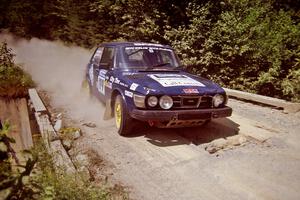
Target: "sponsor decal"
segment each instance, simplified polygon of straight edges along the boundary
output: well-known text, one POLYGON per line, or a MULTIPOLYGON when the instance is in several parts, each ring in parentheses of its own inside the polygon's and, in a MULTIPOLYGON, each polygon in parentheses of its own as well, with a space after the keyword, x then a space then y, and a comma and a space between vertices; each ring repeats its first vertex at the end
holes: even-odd
POLYGON ((151 53, 155 52, 153 50, 171 51, 170 52, 173 50, 166 48, 161 47, 157 47, 151 46, 153 47, 143 46, 136 46, 132 47, 125 47, 125 50, 147 50, 151 53))
POLYGON ((155 92, 157 90, 146 87, 143 87, 144 90, 146 90, 146 94, 149 94, 151 92, 149 91, 155 92))
POLYGON ((105 76, 107 72, 108 71, 103 69, 99 71, 99 76, 100 76, 105 79, 105 76))
POLYGON ((198 93, 200 92, 196 89, 183 89, 183 92, 187 94, 193 94, 198 93))
POLYGON ((133 97, 133 93, 129 91, 125 90, 125 96, 127 96, 131 98, 133 97))
POLYGON ((163 47, 163 45, 159 44, 145 43, 134 43, 135 46, 154 46, 163 47))
POLYGON ((128 85, 122 82, 120 82, 119 85, 126 87, 128 87, 128 85))
POLYGON ((132 72, 123 72, 123 74, 121 75, 125 76, 129 76, 137 74, 138 73, 132 72))
POLYGON ((110 82, 114 82, 114 80, 115 80, 113 76, 110 77, 110 82))
POLYGON ((204 87, 206 86, 202 83, 192 78, 185 75, 173 74, 152 74, 148 76, 159 83, 164 87, 183 86, 195 86, 204 87))
POLYGON ((107 72, 107 70, 100 70, 99 73, 97 81, 97 88, 100 93, 104 95, 105 95, 105 76, 107 72))
POLYGON ((139 85, 135 83, 132 83, 130 87, 130 91, 131 90, 135 91, 136 89, 139 85))
POLYGON ((120 80, 117 78, 115 78, 114 81, 117 85, 118 84, 120 83, 120 80))

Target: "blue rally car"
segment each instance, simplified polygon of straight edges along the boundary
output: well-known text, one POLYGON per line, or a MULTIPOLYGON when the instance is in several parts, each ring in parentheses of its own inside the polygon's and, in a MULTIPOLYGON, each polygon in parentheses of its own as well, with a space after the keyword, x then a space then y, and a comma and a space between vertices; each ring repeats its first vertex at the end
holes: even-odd
POLYGON ((229 117, 232 113, 232 109, 226 106, 227 98, 225 91, 218 85, 206 79, 191 74, 184 71, 177 56, 171 47, 166 45, 147 43, 123 42, 114 42, 110 43, 104 43, 98 46, 88 64, 86 72, 86 78, 88 83, 90 94, 96 97, 107 105, 105 114, 107 118, 115 117, 115 123, 120 135, 130 134, 138 121, 148 122, 150 126, 154 126, 164 128, 199 126, 209 121, 214 118, 229 117))

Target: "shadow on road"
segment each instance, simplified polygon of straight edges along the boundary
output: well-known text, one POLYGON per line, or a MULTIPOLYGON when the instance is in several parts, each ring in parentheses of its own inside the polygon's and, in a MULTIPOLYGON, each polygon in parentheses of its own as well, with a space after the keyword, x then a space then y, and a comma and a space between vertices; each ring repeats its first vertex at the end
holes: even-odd
POLYGON ((136 129, 136 133, 128 137, 143 137, 147 138, 147 141, 152 144, 161 147, 178 145, 189 144, 194 143, 192 144, 198 145, 211 142, 212 141, 220 138, 224 138, 238 134, 239 128, 239 124, 238 124, 227 118, 221 119, 216 119, 212 121, 206 125, 199 127, 188 128, 170 129, 163 129, 155 128, 147 126, 140 127, 136 129))

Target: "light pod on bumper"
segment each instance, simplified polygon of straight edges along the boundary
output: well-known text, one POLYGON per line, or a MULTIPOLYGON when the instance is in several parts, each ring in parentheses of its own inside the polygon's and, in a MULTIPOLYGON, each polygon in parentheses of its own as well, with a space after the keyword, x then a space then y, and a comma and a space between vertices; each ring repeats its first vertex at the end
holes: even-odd
POLYGON ((147 104, 151 107, 155 107, 158 103, 158 98, 154 96, 150 96, 147 101, 147 104))
POLYGON ((145 96, 134 94, 133 97, 135 106, 141 108, 145 108, 145 96))
POLYGON ((164 109, 170 109, 173 105, 173 101, 171 97, 166 95, 165 95, 161 97, 160 96, 159 103, 160 107, 164 109))
POLYGON ((213 101, 213 105, 214 107, 218 107, 224 103, 225 99, 223 95, 217 94, 215 96, 214 94, 213 101))

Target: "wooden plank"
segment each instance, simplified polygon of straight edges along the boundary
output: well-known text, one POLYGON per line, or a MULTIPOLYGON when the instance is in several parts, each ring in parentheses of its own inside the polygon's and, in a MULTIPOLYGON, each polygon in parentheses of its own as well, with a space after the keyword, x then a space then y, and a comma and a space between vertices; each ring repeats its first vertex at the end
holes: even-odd
POLYGON ((25 149, 24 148, 24 147, 20 132, 21 132, 21 127, 19 117, 19 111, 16 104, 16 100, 7 100, 1 99, 0 102, 0 115, 2 123, 7 120, 9 122, 10 126, 9 136, 13 138, 15 141, 16 142, 11 144, 14 151, 18 153, 25 149))
POLYGON ((36 112, 47 112, 47 110, 41 99, 38 94, 35 88, 32 88, 28 90, 29 94, 31 100, 33 105, 36 112))
POLYGON ((285 112, 292 113, 294 113, 300 111, 300 103, 293 103, 283 100, 275 98, 265 96, 241 91, 230 89, 224 88, 228 96, 232 96, 238 98, 247 100, 260 103, 277 107, 282 108, 283 108, 285 112))
POLYGON ((21 132, 20 132, 23 143, 24 150, 25 149, 30 149, 33 145, 32 135, 30 126, 29 115, 28 111, 27 102, 25 98, 21 98, 23 99, 18 100, 17 104, 19 112, 21 128, 21 132))

